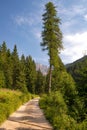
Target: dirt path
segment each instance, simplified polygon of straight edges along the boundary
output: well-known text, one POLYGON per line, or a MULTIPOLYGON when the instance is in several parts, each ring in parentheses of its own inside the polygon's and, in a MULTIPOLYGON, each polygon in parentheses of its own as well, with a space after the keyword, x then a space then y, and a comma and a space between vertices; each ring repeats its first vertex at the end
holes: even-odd
POLYGON ((0 130, 52 130, 52 127, 49 123, 45 118, 41 109, 40 109, 38 104, 39 100, 38 98, 34 99, 29 101, 29 102, 22 106, 14 113, 9 117, 7 121, 6 121, 1 125, 0 130))

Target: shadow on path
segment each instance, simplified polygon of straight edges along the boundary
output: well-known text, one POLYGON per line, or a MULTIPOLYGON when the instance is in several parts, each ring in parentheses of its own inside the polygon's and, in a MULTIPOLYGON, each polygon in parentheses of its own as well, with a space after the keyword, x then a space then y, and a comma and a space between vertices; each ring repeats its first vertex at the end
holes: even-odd
POLYGON ((45 118, 42 111, 39 107, 39 99, 37 98, 38 99, 34 99, 30 101, 24 105, 18 110, 10 116, 6 122, 0 127, 0 130, 52 130, 52 127, 49 123, 45 118))

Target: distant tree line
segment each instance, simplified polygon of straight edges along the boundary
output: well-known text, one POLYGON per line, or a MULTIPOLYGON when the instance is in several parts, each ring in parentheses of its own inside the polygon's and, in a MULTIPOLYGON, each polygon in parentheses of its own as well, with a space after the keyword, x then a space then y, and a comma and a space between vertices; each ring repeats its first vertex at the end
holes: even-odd
POLYGON ((31 56, 27 56, 26 58, 23 54, 21 57, 19 57, 17 49, 17 47, 15 44, 13 49, 12 53, 9 48, 8 50, 6 43, 4 41, 0 47, 0 88, 7 88, 15 90, 19 90, 23 92, 28 92, 28 91, 32 93, 41 94, 39 93, 44 93, 46 89, 45 88, 45 81, 46 77, 44 76, 43 75, 40 70, 36 71, 36 65, 34 61, 31 56))
MULTIPOLYGON (((15 44, 12 53, 7 47, 6 42, 3 42, 0 47, 0 88, 6 88, 14 90, 19 90, 23 92, 30 92, 36 94, 49 93, 49 82, 50 68, 48 71, 47 75, 43 75, 41 71, 40 70, 36 71, 36 66, 35 61, 31 58, 33 57, 29 56, 25 57, 23 54, 21 57, 19 57, 17 47, 15 44)), ((59 88, 62 88, 62 84, 61 80, 63 81, 62 77, 65 77, 63 75, 63 71, 65 76, 66 75, 67 76, 68 75, 62 62, 60 58, 61 57, 58 57, 58 61, 59 67, 57 68, 52 70, 52 85, 51 90, 54 91, 59 90, 59 88), (62 74, 62 76, 61 77, 61 72, 62 74)), ((68 81, 65 79, 68 84, 68 81)))

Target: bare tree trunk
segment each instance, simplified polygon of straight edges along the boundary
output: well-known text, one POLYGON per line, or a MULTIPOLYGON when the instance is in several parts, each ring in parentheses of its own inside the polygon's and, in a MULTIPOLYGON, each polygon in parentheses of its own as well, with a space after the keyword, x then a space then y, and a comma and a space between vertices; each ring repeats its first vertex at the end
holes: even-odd
POLYGON ((52 74, 52 66, 50 64, 49 73, 49 94, 51 91, 51 86, 52 74))

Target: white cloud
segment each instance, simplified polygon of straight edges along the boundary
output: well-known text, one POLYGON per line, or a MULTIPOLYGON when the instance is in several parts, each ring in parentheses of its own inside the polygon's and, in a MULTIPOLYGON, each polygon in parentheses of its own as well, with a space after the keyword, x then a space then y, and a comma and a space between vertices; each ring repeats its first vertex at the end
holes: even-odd
POLYGON ((67 63, 74 61, 79 58, 83 56, 83 53, 86 49, 87 51, 87 32, 82 32, 84 33, 80 33, 65 35, 64 38, 64 46, 65 50, 63 51, 62 52, 61 56, 62 54, 62 58, 63 56, 67 58, 69 60, 65 61, 66 59, 63 58, 63 61, 67 63))
POLYGON ((65 33, 69 32, 73 29, 73 25, 74 27, 77 22, 75 19, 74 19, 71 20, 63 21, 61 25, 60 24, 61 30, 65 33))
POLYGON ((39 11, 36 11, 36 13, 31 13, 23 15, 18 15, 13 18, 12 16, 12 20, 13 19, 15 24, 21 27, 21 31, 23 29, 23 32, 21 33, 24 33, 24 31, 27 32, 29 32, 26 30, 29 30, 30 33, 33 34, 34 37, 40 41, 41 41, 41 15, 39 11))
POLYGON ((65 6, 60 5, 58 9, 58 11, 59 13, 64 15, 68 17, 69 17, 69 19, 78 15, 84 15, 86 13, 87 9, 87 8, 86 8, 82 5, 73 5, 68 8, 63 7, 65 6))
POLYGON ((72 7, 72 11, 73 15, 83 15, 86 11, 87 10, 84 6, 80 5, 75 5, 72 7))
POLYGON ((38 30, 35 34, 36 38, 41 39, 41 34, 38 30))
POLYGON ((74 44, 87 43, 87 32, 82 32, 84 33, 78 33, 71 35, 66 35, 64 38, 65 41, 68 41, 74 44))
MULTIPOLYGON (((83 6, 85 5, 78 4, 80 5, 73 4, 67 8, 62 4, 60 4, 58 10, 59 15, 62 20, 61 19, 62 24, 61 27, 64 33, 68 33, 74 31, 78 31, 78 28, 76 26, 78 25, 80 30, 83 30, 83 25, 81 24, 83 20, 83 16, 87 21, 87 14, 86 16, 87 12, 87 8, 85 7, 83 6), (79 26, 80 23, 81 26, 79 26)), ((85 31, 85 28, 84 29, 85 31)))
POLYGON ((29 13, 25 14, 24 12, 24 14, 20 14, 13 17, 14 22, 18 25, 20 26, 23 25, 27 25, 32 26, 33 25, 38 26, 36 25, 41 24, 41 12, 40 11, 36 11, 36 12, 29 13))
POLYGON ((41 30, 39 28, 35 28, 31 30, 33 31, 32 32, 36 39, 38 39, 39 42, 41 42, 41 30))
POLYGON ((87 21, 87 14, 85 15, 84 16, 85 21, 87 21))
POLYGON ((34 22, 33 18, 29 17, 31 16, 26 16, 18 15, 20 16, 16 16, 14 19, 14 20, 16 24, 21 26, 22 25, 27 25, 25 24, 29 25, 32 25, 34 22))

